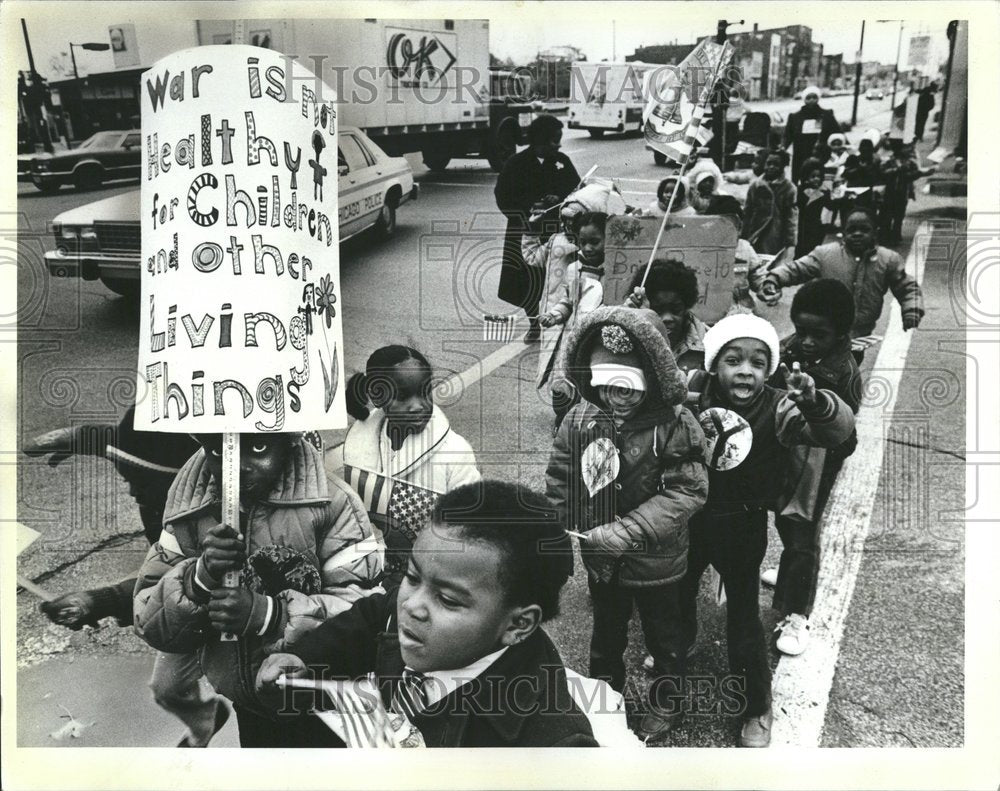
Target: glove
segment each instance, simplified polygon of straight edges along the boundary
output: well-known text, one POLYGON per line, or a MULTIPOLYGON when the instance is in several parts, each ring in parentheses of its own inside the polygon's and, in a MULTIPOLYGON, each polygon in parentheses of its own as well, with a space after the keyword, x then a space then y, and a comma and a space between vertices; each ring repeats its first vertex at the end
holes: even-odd
POLYGON ((919 326, 920 321, 920 317, 918 313, 911 311, 902 313, 902 324, 905 332, 916 328, 919 326))
POLYGON ((119 598, 111 588, 69 593, 54 600, 41 603, 40 610, 54 623, 78 632, 83 626, 97 627, 99 619, 112 615, 119 598))

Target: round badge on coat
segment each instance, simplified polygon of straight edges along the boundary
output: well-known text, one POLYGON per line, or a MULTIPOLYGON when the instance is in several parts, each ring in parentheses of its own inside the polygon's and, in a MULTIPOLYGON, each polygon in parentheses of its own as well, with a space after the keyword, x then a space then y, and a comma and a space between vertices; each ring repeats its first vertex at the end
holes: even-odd
POLYGON ((617 449, 611 439, 606 437, 600 437, 591 442, 584 450, 581 457, 581 467, 584 482, 591 497, 610 483, 615 480, 620 470, 620 461, 617 449))
POLYGON ((709 465, 712 469, 723 471, 732 469, 740 465, 749 454, 753 441, 752 429, 745 419, 733 411, 718 406, 706 410, 698 417, 705 434, 709 453, 709 465))

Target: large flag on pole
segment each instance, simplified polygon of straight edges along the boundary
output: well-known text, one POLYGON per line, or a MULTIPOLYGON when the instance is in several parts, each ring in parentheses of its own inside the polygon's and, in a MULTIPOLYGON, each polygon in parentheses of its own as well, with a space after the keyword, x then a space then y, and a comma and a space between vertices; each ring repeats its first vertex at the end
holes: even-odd
POLYGON ((718 77, 723 74, 733 55, 733 46, 728 42, 720 44, 706 37, 678 66, 651 70, 646 73, 644 86, 647 102, 643 115, 645 140, 650 147, 683 165, 695 150, 711 138, 711 131, 702 124, 707 103, 718 77))

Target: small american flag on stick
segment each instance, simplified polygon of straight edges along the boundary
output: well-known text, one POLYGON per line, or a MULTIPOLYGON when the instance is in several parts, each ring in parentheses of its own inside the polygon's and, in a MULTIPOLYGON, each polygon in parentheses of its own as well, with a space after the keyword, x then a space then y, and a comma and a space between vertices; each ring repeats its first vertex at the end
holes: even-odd
POLYGON ((426 523, 439 495, 437 492, 366 469, 350 465, 344 465, 344 479, 359 494, 369 513, 383 519, 391 529, 395 529, 412 541, 426 523))
POLYGON ((515 316, 511 315, 507 316, 490 314, 486 314, 483 318, 483 340, 507 343, 513 339, 515 333, 517 321, 515 316))

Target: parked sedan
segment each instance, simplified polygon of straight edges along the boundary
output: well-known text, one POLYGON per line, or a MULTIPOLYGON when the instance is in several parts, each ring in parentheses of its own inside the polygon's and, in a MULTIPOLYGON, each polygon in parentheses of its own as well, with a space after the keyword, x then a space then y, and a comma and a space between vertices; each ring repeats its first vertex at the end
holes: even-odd
POLYGON ((72 184, 79 190, 96 188, 106 181, 124 178, 137 178, 140 173, 141 147, 141 134, 139 130, 118 130, 98 132, 74 148, 50 154, 35 154, 30 161, 30 179, 36 188, 46 193, 56 191, 64 184, 72 184))
MULTIPOLYGON (((45 254, 46 266, 52 276, 63 278, 99 279, 112 291, 130 297, 138 297, 140 286, 140 192, 132 191, 81 206, 57 215, 53 221, 56 249, 45 254)), ((418 197, 418 185, 414 184, 411 167, 403 157, 389 157, 360 130, 343 126, 339 131, 338 160, 339 234, 341 242, 371 228, 380 236, 390 236, 396 228, 396 208, 409 199, 418 197)))
POLYGON ((866 93, 866 100, 879 100, 884 99, 884 94, 883 90, 876 88, 870 88, 866 93))

